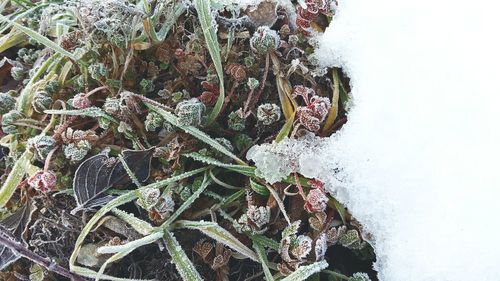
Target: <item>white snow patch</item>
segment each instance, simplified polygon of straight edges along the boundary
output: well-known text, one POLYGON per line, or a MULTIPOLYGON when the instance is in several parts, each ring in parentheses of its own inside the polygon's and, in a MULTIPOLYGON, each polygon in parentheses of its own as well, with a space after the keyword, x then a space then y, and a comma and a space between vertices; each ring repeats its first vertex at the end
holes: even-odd
POLYGON ((341 65, 349 72, 355 104, 342 131, 331 139, 331 148, 323 156, 324 161, 339 160, 344 179, 333 187, 333 192, 375 236, 375 247, 379 260, 376 265, 381 281, 464 281, 469 280, 500 281, 500 244, 496 239, 500 230, 500 190, 499 169, 500 149, 499 104, 500 57, 498 4, 494 1, 435 0, 423 1, 384 0, 376 1, 348 0, 340 2, 338 13, 322 39, 318 56, 325 65, 341 65))

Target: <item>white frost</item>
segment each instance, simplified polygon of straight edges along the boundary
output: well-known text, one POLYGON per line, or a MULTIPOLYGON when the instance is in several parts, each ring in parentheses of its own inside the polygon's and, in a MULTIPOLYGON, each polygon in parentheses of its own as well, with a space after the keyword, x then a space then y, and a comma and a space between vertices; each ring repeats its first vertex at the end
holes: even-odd
POLYGON ((381 281, 461 281, 471 280, 500 281, 500 244, 496 240, 500 227, 500 188, 498 160, 500 156, 499 101, 500 57, 498 4, 493 1, 457 1, 349 0, 340 2, 338 13, 320 44, 318 59, 326 65, 343 65, 351 77, 354 105, 349 115, 349 121, 340 133, 332 139, 328 153, 319 154, 318 164, 331 160, 340 161, 341 177, 331 190, 375 236, 375 248, 379 259, 376 265, 381 281))
POLYGON ((272 184, 283 180, 292 173, 299 173, 309 178, 319 178, 325 173, 330 174, 332 163, 324 163, 328 165, 321 166, 317 164, 318 153, 325 150, 325 145, 328 145, 328 142, 312 134, 308 134, 299 139, 292 139, 286 138, 278 143, 256 145, 249 149, 247 153, 246 158, 253 161, 257 167, 256 174, 272 184))

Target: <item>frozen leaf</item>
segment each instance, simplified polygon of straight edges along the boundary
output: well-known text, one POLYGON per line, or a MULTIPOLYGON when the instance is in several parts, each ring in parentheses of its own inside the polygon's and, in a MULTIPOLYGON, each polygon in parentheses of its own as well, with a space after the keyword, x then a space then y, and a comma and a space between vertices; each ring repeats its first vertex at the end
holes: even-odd
POLYGON ((165 231, 164 239, 166 247, 180 275, 182 276, 183 280, 192 281, 203 280, 193 264, 189 259, 184 251, 176 239, 171 232, 165 231))
MULTIPOLYGON (((108 201, 110 197, 103 194, 112 186, 127 184, 130 180, 121 162, 116 158, 102 154, 98 154, 89 158, 80 164, 75 174, 73 182, 73 187, 78 207, 73 212, 83 208, 88 208, 100 205, 108 201)), ((151 148, 147 150, 141 151, 124 150, 122 154, 125 161, 137 179, 141 182, 147 180, 149 176, 152 156, 155 148, 151 148)))
POLYGON ((299 267, 298 270, 297 270, 282 280, 283 281, 292 281, 305 280, 310 276, 328 267, 328 263, 325 261, 321 261, 313 264, 308 265, 299 267))

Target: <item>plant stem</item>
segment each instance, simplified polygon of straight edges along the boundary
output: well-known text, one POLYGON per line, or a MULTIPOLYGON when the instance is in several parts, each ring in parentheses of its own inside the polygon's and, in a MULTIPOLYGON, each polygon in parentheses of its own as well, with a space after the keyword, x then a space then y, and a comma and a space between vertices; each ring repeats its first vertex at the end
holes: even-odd
POLYGON ((254 107, 259 100, 264 90, 265 85, 267 78, 269 70, 270 60, 270 53, 266 54, 265 64, 264 73, 261 81, 260 82, 260 86, 256 94, 255 98, 251 104, 251 109, 254 107))
POLYGON ((44 258, 28 249, 13 237, 7 231, 4 227, 0 227, 0 243, 20 255, 30 260, 35 263, 40 265, 44 267, 48 270, 56 273, 65 277, 69 278, 74 281, 86 281, 83 278, 70 272, 69 270, 59 265, 50 259, 44 258))

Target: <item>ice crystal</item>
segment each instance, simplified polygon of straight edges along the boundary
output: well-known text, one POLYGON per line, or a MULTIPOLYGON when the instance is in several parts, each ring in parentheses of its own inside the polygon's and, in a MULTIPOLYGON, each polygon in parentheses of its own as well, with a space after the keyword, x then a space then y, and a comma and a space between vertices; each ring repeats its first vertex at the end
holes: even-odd
POLYGON ((299 139, 284 138, 280 143, 275 142, 267 144, 256 145, 250 148, 246 155, 248 159, 254 161, 257 168, 256 172, 258 176, 262 177, 268 182, 272 184, 282 180, 292 173, 297 172, 307 177, 314 178, 318 178, 318 175, 326 168, 318 164, 316 156, 319 152, 327 143, 322 139, 311 134, 307 134, 299 139))

